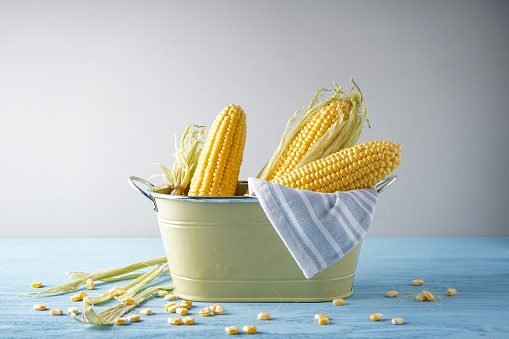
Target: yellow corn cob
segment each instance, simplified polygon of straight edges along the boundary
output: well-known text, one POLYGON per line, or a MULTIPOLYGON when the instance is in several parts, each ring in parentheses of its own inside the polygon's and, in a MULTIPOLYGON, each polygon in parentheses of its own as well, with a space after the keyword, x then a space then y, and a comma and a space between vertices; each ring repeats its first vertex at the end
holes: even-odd
POLYGON ((271 181, 275 178, 282 176, 294 170, 299 162, 309 150, 327 131, 337 120, 341 119, 341 122, 348 120, 349 113, 352 106, 350 102, 343 100, 335 100, 320 109, 301 130, 288 146, 268 176, 266 180, 271 181))
POLYGON ((195 173, 191 182, 189 196, 230 196, 234 195, 237 185, 240 168, 242 161, 246 135, 246 115, 240 106, 234 105, 229 105, 222 110, 216 118, 209 132, 198 161, 198 163, 195 173))
POLYGON ((392 142, 386 141, 374 141, 357 145, 332 154, 325 158, 317 160, 272 181, 289 187, 327 193, 372 187, 383 179, 389 174, 399 165, 401 158, 401 146, 392 142))

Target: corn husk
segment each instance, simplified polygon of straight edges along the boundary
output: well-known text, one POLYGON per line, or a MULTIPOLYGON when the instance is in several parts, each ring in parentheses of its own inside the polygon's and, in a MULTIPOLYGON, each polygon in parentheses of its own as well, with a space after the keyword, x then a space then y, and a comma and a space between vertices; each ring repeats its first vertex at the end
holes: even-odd
POLYGON ((88 296, 83 299, 84 302, 90 304, 90 305, 97 304, 104 302, 113 298, 115 298, 120 301, 125 301, 126 296, 134 296, 139 290, 152 281, 161 273, 162 273, 167 265, 166 263, 143 274, 139 277, 113 291, 104 293, 97 297, 88 296), (123 296, 117 297, 117 290, 123 290, 127 293, 123 296))
POLYGON ((20 295, 34 295, 34 297, 41 295, 65 293, 75 292, 78 288, 86 283, 86 280, 90 278, 95 281, 107 278, 119 276, 145 268, 157 265, 166 263, 167 261, 166 257, 161 257, 159 258, 153 259, 132 264, 118 268, 109 269, 103 270, 93 273, 89 275, 73 281, 62 285, 46 289, 39 292, 23 293, 20 295))
POLYGON ((134 299, 135 303, 131 305, 127 305, 123 303, 120 303, 114 306, 108 308, 98 313, 92 305, 85 303, 83 305, 82 319, 79 319, 76 314, 72 313, 71 315, 75 321, 81 324, 98 325, 113 325, 116 318, 120 317, 139 305, 155 292, 164 290, 168 291, 173 289, 173 286, 157 286, 153 287, 149 287, 138 294, 134 299))
POLYGON ((280 143, 272 156, 256 177, 266 180, 288 146, 314 115, 323 107, 336 100, 349 100, 352 104, 352 108, 349 113, 346 121, 339 119, 310 149, 297 165, 296 169, 303 166, 318 159, 323 158, 342 149, 354 146, 356 144, 361 133, 364 121, 366 120, 369 127, 369 120, 366 119, 367 107, 361 91, 353 79, 349 80, 354 86, 351 91, 343 92, 341 87, 334 83, 334 89, 328 89, 322 88, 317 91, 308 106, 297 111, 294 114, 289 120, 280 143), (330 92, 334 93, 328 98, 322 101, 322 96, 324 92, 330 92), (299 118, 296 116, 301 113, 299 118), (289 127, 294 124, 292 128, 289 127))
POLYGON ((154 175, 150 177, 162 176, 164 180, 168 183, 171 189, 171 195, 186 195, 190 181, 194 174, 201 151, 204 143, 205 127, 196 125, 189 125, 184 132, 179 145, 176 135, 175 137, 175 145, 176 151, 173 155, 175 159, 172 170, 160 163, 153 163, 161 168, 162 174, 154 175))

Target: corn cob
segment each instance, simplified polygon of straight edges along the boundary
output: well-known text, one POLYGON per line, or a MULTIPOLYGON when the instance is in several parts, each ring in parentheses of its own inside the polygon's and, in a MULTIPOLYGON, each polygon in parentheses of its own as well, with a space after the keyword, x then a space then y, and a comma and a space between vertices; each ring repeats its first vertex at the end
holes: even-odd
POLYGON ((341 119, 340 123, 346 121, 351 108, 351 103, 345 100, 335 100, 320 109, 300 131, 285 150, 266 180, 271 182, 274 178, 282 176, 294 170, 301 159, 307 154, 310 149, 327 131, 337 121, 341 119))
POLYGON ((271 181, 294 170, 320 158, 324 158, 342 149, 355 146, 362 130, 364 121, 369 122, 366 118, 367 107, 363 96, 359 88, 354 81, 349 79, 354 86, 350 91, 343 92, 341 87, 334 83, 334 89, 327 89, 323 88, 318 90, 307 107, 297 111, 289 120, 280 143, 271 157, 257 176, 257 178, 271 181), (328 99, 322 100, 322 93, 327 91, 334 92, 328 99), (301 112, 300 118, 296 116, 301 112))
POLYGON ((246 135, 246 117, 244 112, 240 106, 234 105, 229 105, 222 110, 216 118, 209 132, 198 161, 197 167, 191 182, 189 196, 230 196, 234 195, 237 185, 240 168, 242 161, 246 135))
POLYGON ((315 161, 297 169, 272 181, 292 188, 301 189, 326 193, 332 193, 336 191, 344 191, 363 188, 370 188, 382 180, 389 174, 399 165, 401 158, 401 146, 392 142, 386 141, 372 141, 341 150, 326 157, 315 161))

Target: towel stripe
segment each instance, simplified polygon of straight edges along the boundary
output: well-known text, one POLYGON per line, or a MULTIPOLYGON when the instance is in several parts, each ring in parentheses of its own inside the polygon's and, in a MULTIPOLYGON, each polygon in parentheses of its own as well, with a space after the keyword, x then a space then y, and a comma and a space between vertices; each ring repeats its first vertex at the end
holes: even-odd
POLYGON ((250 193, 257 196, 261 205, 278 234, 303 272, 306 278, 310 278, 316 273, 332 264, 347 253, 358 244, 366 234, 372 221, 377 199, 376 189, 363 189, 344 192, 322 193, 293 189, 277 184, 253 178, 248 178, 250 193))

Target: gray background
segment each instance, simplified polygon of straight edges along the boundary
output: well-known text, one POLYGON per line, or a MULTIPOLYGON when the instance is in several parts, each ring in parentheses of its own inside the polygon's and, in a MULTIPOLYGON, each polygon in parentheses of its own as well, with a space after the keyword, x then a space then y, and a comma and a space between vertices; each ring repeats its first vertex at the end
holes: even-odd
POLYGON ((403 161, 396 171, 400 179, 380 197, 370 236, 509 235, 507 216, 508 115, 509 55, 509 2, 499 1, 0 1, 0 175, 2 180, 0 202, 1 237, 43 237, 158 236, 156 217, 149 202, 127 184, 128 175, 146 178, 159 172, 153 161, 172 165, 173 139, 190 123, 210 125, 219 111, 231 102, 243 106, 248 118, 248 133, 241 178, 256 176, 277 145, 289 117, 308 102, 318 87, 331 87, 334 81, 349 89, 352 76, 365 94, 372 128, 364 130, 359 142, 388 139, 402 144, 403 161))

